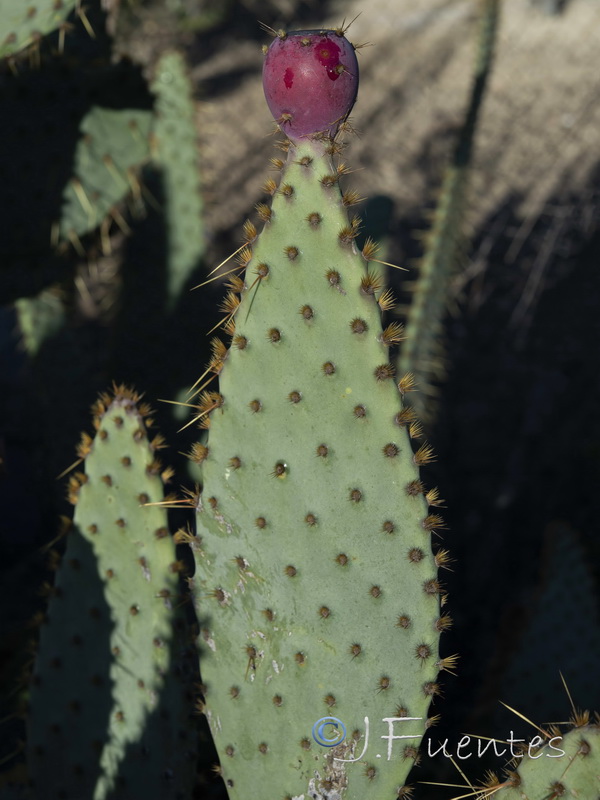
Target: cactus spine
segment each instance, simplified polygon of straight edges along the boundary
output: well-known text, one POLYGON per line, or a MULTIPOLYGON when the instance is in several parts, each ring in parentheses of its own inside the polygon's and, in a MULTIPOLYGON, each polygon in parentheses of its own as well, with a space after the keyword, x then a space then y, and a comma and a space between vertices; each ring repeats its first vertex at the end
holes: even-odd
POLYGON ((168 799, 187 796, 191 790, 194 762, 195 738, 188 724, 189 702, 185 695, 185 682, 174 676, 174 663, 181 660, 183 621, 178 610, 178 566, 164 508, 145 504, 162 500, 161 468, 154 451, 160 446, 160 436, 148 442, 146 413, 137 396, 120 386, 113 397, 103 396, 95 408, 96 438, 83 437, 79 450, 85 461, 85 471, 70 478, 70 495, 76 506, 73 529, 68 535, 66 551, 51 589, 47 619, 42 628, 32 687, 28 731, 28 761, 35 794, 53 800, 68 797, 99 800, 136 797, 168 799))
POLYGON ((0 58, 12 55, 31 44, 38 42, 41 37, 61 27, 66 28, 68 17, 75 11, 81 13, 79 0, 37 0, 33 3, 25 3, 20 0, 0 0, 0 58))
POLYGON ((442 525, 440 517, 427 511, 438 495, 426 491, 419 478, 419 466, 432 458, 427 444, 413 454, 408 429, 416 433, 413 414, 401 400, 410 383, 402 378, 398 387, 388 355, 389 346, 397 341, 397 326, 382 327, 378 284, 354 243, 359 221, 349 219, 339 180, 346 168, 334 158, 340 143, 321 135, 290 142, 279 185, 269 179, 266 188, 273 196, 272 207, 258 206, 265 227, 257 239, 253 224, 246 224, 248 244, 239 257, 246 277, 234 276, 225 304, 225 329, 234 336, 229 350, 217 341, 211 369, 220 374, 219 391, 202 393, 198 413, 209 434, 207 447, 199 447, 204 483, 197 505, 198 540, 194 543, 196 605, 201 627, 201 672, 206 691, 206 712, 221 758, 221 769, 231 797, 359 799, 389 796, 401 789, 425 730, 428 706, 439 691, 435 676, 453 659, 439 660, 437 638, 450 621, 439 609, 441 589, 436 569, 446 556, 431 553, 431 532, 442 525), (320 746, 310 734, 315 721, 335 716, 347 727, 347 737, 331 748, 320 746), (399 743, 381 744, 390 726, 410 738, 399 743))
POLYGON ((495 799, 502 800, 558 800, 562 798, 579 798, 587 800, 597 800, 600 796, 600 720, 590 724, 588 712, 580 712, 576 717, 569 731, 563 735, 558 727, 554 726, 548 731, 539 729, 546 739, 540 736, 536 737, 537 748, 530 745, 528 755, 518 755, 511 763, 505 781, 500 781, 495 774, 490 774, 484 785, 470 787, 469 796, 475 796, 483 800, 495 799))
POLYGON ((77 238, 95 229, 124 197, 132 191, 139 196, 139 184, 135 177, 135 169, 150 157, 149 138, 152 122, 152 111, 140 109, 114 109, 94 106, 83 119, 80 128, 80 136, 74 158, 74 174, 64 190, 60 221, 60 232, 61 238, 77 242, 77 238))

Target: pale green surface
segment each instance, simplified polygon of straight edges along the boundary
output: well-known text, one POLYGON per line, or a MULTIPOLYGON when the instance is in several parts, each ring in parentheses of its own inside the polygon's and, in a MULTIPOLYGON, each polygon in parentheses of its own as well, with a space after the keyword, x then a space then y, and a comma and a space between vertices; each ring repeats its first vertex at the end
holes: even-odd
POLYGON ((60 292, 55 289, 51 288, 42 291, 37 296, 17 299, 14 304, 24 348, 31 357, 35 357, 46 340, 54 335, 63 326, 66 316, 65 309, 60 292))
POLYGON ((552 742, 552 748, 547 746, 536 753, 534 759, 524 758, 518 768, 521 784, 515 788, 500 789, 492 795, 499 800, 552 800, 562 798, 585 800, 600 800, 600 729, 596 726, 587 726, 569 731, 563 738, 552 742), (560 755, 560 750, 564 751, 564 755, 560 755))
POLYGON ((76 8, 77 0, 30 0, 0 0, 0 57, 5 57, 15 53, 33 42, 37 34, 46 35, 60 26, 76 8))
POLYGON ((75 152, 73 176, 64 189, 60 221, 60 234, 63 239, 68 239, 70 234, 81 236, 93 230, 105 219, 111 208, 119 203, 134 189, 138 191, 139 183, 127 172, 139 167, 149 158, 150 152, 149 140, 152 123, 152 114, 151 110, 127 109, 110 109, 94 105, 82 120, 80 128, 80 138, 75 152))
POLYGON ((29 769, 37 792, 44 786, 44 799, 57 800, 64 789, 70 799, 101 800, 142 797, 146 800, 176 798, 179 790, 190 792, 192 774, 179 733, 181 727, 194 749, 187 723, 183 681, 174 682, 170 669, 178 591, 176 575, 168 569, 176 558, 172 538, 156 538, 156 531, 167 527, 166 511, 160 507, 142 507, 144 493, 152 503, 163 499, 160 478, 145 471, 154 457, 146 438, 137 439, 144 423, 129 399, 116 400, 103 418, 100 429, 108 434, 106 440, 97 436, 85 465, 88 481, 82 486, 75 512, 75 526, 55 582, 62 595, 49 601, 49 624, 43 626, 35 672, 40 684, 32 687, 28 740, 29 769), (172 599, 157 596, 162 589, 167 589, 172 599), (165 780, 164 775, 170 769, 177 780, 165 780), (167 707, 170 718, 163 719, 160 710, 167 707), (101 479, 109 474, 113 485, 109 486, 101 479), (122 464, 123 457, 132 459, 130 465, 122 464))
MULTIPOLYGON (((197 606, 203 629, 201 668, 207 692, 209 718, 232 799, 308 797, 309 788, 321 792, 314 797, 336 798, 347 782, 346 800, 393 797, 413 762, 403 757, 404 742, 395 742, 391 761, 387 761, 387 725, 381 719, 394 716, 400 704, 414 717, 425 717, 429 703, 422 686, 436 677, 438 597, 425 594, 423 583, 437 576, 428 533, 421 527, 428 510, 423 497, 407 497, 405 485, 418 477, 406 431, 393 423, 402 403, 393 379, 378 383, 373 370, 388 361, 387 349, 377 339, 381 331, 379 305, 358 291, 366 263, 350 246, 339 243, 338 231, 348 223, 337 186, 324 188, 318 178, 334 170, 329 160, 308 143, 290 154, 281 182, 295 187, 291 199, 277 193, 273 203, 273 218, 259 238, 245 278, 248 288, 255 282, 257 263, 268 262, 270 276, 247 290, 236 316, 237 332, 249 338, 246 350, 232 349, 219 380, 225 406, 212 412, 208 458, 204 463, 203 511, 198 515, 197 606), (369 747, 362 761, 331 772, 326 759, 352 757, 346 743, 331 751, 311 741, 311 727, 320 717, 340 717, 349 731, 365 732, 364 716, 370 719, 369 747), (365 334, 352 333, 349 322, 361 316, 370 326, 365 334), (310 227, 304 217, 317 210, 324 218, 318 231, 310 227), (423 643, 430 646, 432 655, 421 664, 414 650, 423 643), (397 458, 386 458, 381 449, 392 441, 401 449, 397 458), (414 622, 408 631, 395 626, 399 614, 409 614, 414 622), (340 288, 330 286, 325 273, 333 268, 341 274, 340 288), (408 562, 409 548, 420 547, 425 555, 420 563, 408 562), (304 303, 313 306, 315 318, 308 322, 297 312, 304 303), (293 163, 306 151, 315 159, 309 168, 293 163), (291 262, 283 251, 285 246, 297 246, 301 253, 291 262), (352 411, 357 404, 365 404, 368 416, 357 420, 352 411), (266 335, 272 327, 281 330, 281 341, 273 344, 266 335), (288 465, 284 478, 271 475, 279 461, 288 465), (327 458, 317 458, 316 447, 324 442, 330 448, 327 458), (263 410, 253 414, 247 403, 259 398, 263 410), (322 364, 333 361, 336 374, 323 375, 322 364), (386 519, 397 525, 392 535, 381 531, 386 519), (303 393, 296 406, 287 399, 291 390, 303 393), (348 499, 355 487, 363 493, 359 504, 348 499), (235 472, 227 464, 236 455, 243 465, 235 472), (303 521, 308 512, 318 517, 314 528, 303 521), (372 781, 364 775, 368 764, 377 767, 372 781), (260 612, 269 607, 276 614, 272 623, 260 612), (254 521, 264 515, 268 526, 260 531, 254 521), (357 642, 363 651, 354 659, 349 649, 357 642), (246 646, 257 648, 254 664, 249 660, 246 646), (339 553, 349 557, 345 567, 335 562, 339 553), (245 558, 248 566, 240 571, 235 557, 245 558), (329 618, 319 616, 322 605, 331 609, 329 618), (390 687, 382 691, 378 682, 389 677, 390 687), (299 745, 304 737, 312 743, 308 752, 299 745), (290 564, 298 571, 293 578, 284 573, 290 564), (380 598, 369 594, 373 585, 381 588, 380 598), (303 653, 307 661, 299 666, 294 654, 303 653), (233 756, 223 755, 228 744, 236 748, 233 756), (239 697, 231 699, 230 687, 239 687, 239 697), (210 496, 218 500, 217 512, 211 510, 210 496), (329 694, 336 698, 333 707, 324 702, 329 694), (259 744, 268 744, 268 753, 259 753, 259 744)), ((424 723, 404 722, 393 733, 423 734, 424 723)), ((362 738, 353 752, 358 758, 365 742, 362 738)))
POLYGON ((161 171, 164 195, 164 207, 167 241, 167 285, 169 304, 174 305, 187 280, 201 261, 205 248, 200 181, 192 85, 186 71, 185 59, 178 52, 166 53, 159 61, 151 88, 156 97, 156 120, 154 133, 156 137, 156 155, 155 160, 161 171))

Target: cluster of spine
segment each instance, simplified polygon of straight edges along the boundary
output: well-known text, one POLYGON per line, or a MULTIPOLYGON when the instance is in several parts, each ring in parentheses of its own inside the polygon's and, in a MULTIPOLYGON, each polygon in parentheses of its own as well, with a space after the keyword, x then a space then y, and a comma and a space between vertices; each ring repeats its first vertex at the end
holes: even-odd
POLYGON ((59 234, 61 239, 70 241, 80 249, 79 238, 95 229, 110 216, 125 226, 117 207, 126 195, 132 194, 139 202, 141 190, 136 171, 150 156, 149 140, 153 119, 151 110, 129 108, 116 109, 93 106, 83 119, 80 126, 80 138, 75 151, 73 174, 64 191, 59 226, 59 234))
POLYGON ((539 729, 540 733, 538 747, 529 747, 530 753, 518 755, 511 763, 503 781, 491 772, 483 784, 469 787, 472 791, 468 795, 483 800, 495 799, 502 800, 559 800, 563 798, 579 798, 587 800, 598 800, 600 796, 600 717, 596 716, 596 722, 590 723, 588 712, 578 712, 566 735, 558 726, 553 726, 547 730, 539 729))
POLYGON ((431 446, 419 441, 421 427, 403 399, 412 387, 412 375, 397 377, 387 354, 403 333, 395 322, 383 328, 380 314, 394 302, 368 265, 376 249, 370 241, 360 253, 354 243, 361 223, 346 210, 357 198, 338 184, 348 168, 334 159, 340 143, 314 137, 285 145, 288 160, 272 159, 281 176, 279 184, 271 177, 264 186, 273 203, 256 206, 264 228, 259 236, 253 222, 245 223, 245 244, 237 254, 238 266, 231 268, 222 324, 231 339, 230 347, 214 338, 212 359, 200 383, 197 417, 209 440, 195 447, 190 456, 203 465, 203 492, 196 500, 198 537, 191 542, 196 562, 195 597, 200 626, 200 660, 207 716, 221 759, 220 768, 231 798, 357 798, 403 796, 406 776, 418 756, 419 740, 432 720, 426 720, 429 704, 439 693, 438 670, 453 668, 455 657, 439 658, 438 639, 452 621, 440 607, 446 598, 437 571, 449 561, 446 550, 432 551, 431 538, 444 524, 435 507, 441 504, 437 491, 424 488, 418 468, 432 460, 431 446), (324 748, 310 735, 314 722, 332 715, 347 725, 347 738, 332 748, 324 748), (388 733, 386 718, 396 718, 394 733, 414 737, 395 743, 390 761, 381 737, 388 733), (219 391, 207 389, 213 376, 219 375, 219 391))
POLYGON ((95 437, 84 434, 78 451, 86 469, 70 477, 69 498, 77 505, 62 560, 55 556, 56 580, 46 587, 49 598, 47 615, 41 622, 39 649, 31 685, 27 748, 29 770, 34 796, 57 800, 64 798, 92 798, 98 800, 136 797, 170 799, 189 797, 194 773, 196 740, 189 722, 191 700, 186 691, 186 669, 190 656, 185 622, 180 610, 179 575, 183 565, 176 560, 174 543, 167 525, 162 485, 170 476, 155 455, 163 445, 161 436, 147 437, 151 421, 137 394, 118 386, 113 396, 102 396, 94 408, 95 437))
POLYGON ((498 28, 499 0, 481 0, 481 13, 474 81, 469 105, 458 139, 451 164, 447 168, 430 230, 425 238, 425 252, 419 264, 410 304, 406 311, 406 339, 402 346, 398 362, 399 371, 414 373, 419 390, 410 401, 418 416, 424 420, 432 417, 430 400, 436 396, 435 383, 445 376, 445 356, 443 342, 443 329, 451 280, 456 271, 463 238, 464 219, 467 202, 468 179, 475 132, 487 81, 491 70, 496 33, 498 28))
POLYGON ((30 3, 19 0, 0 0, 0 58, 13 55, 30 45, 38 43, 43 36, 57 29, 64 31, 68 28, 68 18, 74 12, 83 13, 80 6, 80 0, 34 0, 30 3))

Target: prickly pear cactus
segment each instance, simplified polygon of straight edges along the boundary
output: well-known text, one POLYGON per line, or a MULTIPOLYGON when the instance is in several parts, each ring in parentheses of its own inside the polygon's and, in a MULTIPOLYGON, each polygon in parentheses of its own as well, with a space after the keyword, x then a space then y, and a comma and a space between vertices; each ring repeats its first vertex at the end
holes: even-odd
POLYGON ((173 674, 176 663, 182 675, 183 621, 179 613, 178 564, 163 507, 144 505, 162 500, 161 468, 154 451, 160 446, 160 436, 149 442, 143 409, 137 396, 119 386, 114 397, 102 397, 95 409, 96 438, 83 437, 79 450, 85 461, 85 472, 70 478, 70 496, 76 504, 73 530, 68 534, 66 551, 52 587, 47 619, 42 627, 31 692, 28 731, 28 760, 35 796, 56 800, 63 797, 97 800, 138 797, 163 799, 189 796, 193 776, 195 740, 188 722, 189 699, 184 696, 185 680, 173 674))
POLYGON ((583 800, 600 800, 600 724, 587 724, 587 718, 584 723, 576 726, 563 735, 559 729, 552 729, 545 742, 538 736, 530 746, 528 754, 517 756, 505 781, 499 781, 495 775, 491 775, 485 785, 479 786, 468 794, 485 800, 492 797, 499 800, 558 800, 562 798, 579 798, 583 800), (531 746, 537 744, 537 748, 531 746))
POLYGON ((406 313, 406 340, 402 346, 398 362, 399 370, 413 372, 420 391, 411 398, 412 406, 422 420, 431 420, 434 416, 432 402, 437 394, 436 382, 444 378, 446 371, 446 358, 443 332, 451 280, 456 271, 464 238, 465 214, 467 207, 469 178, 475 133, 487 82, 492 68, 495 41, 498 28, 500 4, 499 0, 482 0, 478 5, 480 17, 474 78, 470 101, 457 141, 452 161, 446 171, 437 206, 434 213, 431 228, 425 239, 425 252, 419 264, 411 302, 406 313))
POLYGON ((93 106, 83 119, 80 128, 80 137, 74 157, 74 173, 64 190, 60 222, 60 234, 63 239, 73 239, 95 229, 105 218, 108 212, 130 192, 139 198, 140 186, 134 171, 150 156, 149 138, 152 122, 152 111, 143 109, 115 109, 93 106))
POLYGON ((19 0, 0 0, 0 57, 5 57, 16 52, 66 23, 68 17, 78 5, 78 0, 34 0, 30 3, 19 0))
POLYGON ((205 248, 195 123, 195 113, 191 83, 186 71, 185 60, 181 54, 173 52, 164 54, 157 64, 155 77, 151 87, 156 97, 154 134, 156 142, 155 160, 161 171, 164 192, 167 235, 167 293, 171 307, 175 304, 185 284, 192 272, 200 263, 205 248))
POLYGON ((35 357, 47 338, 52 336, 63 326, 66 316, 66 311, 60 289, 56 286, 44 290, 34 297, 20 298, 14 304, 20 331, 22 344, 25 350, 31 357, 35 357))
POLYGON ((198 445, 193 456, 202 463, 204 484, 198 503, 195 590, 201 629, 201 671, 206 690, 206 712, 221 758, 221 770, 231 798, 319 798, 356 800, 391 797, 403 786, 425 728, 429 703, 438 693, 437 672, 454 660, 438 658, 438 637, 451 621, 439 609, 442 589, 436 573, 446 554, 432 555, 431 532, 443 523, 427 506, 437 502, 437 491, 427 492, 419 478, 419 466, 432 459, 427 443, 413 453, 408 432, 419 433, 412 412, 404 407, 402 397, 411 385, 410 376, 395 378, 387 350, 401 336, 397 324, 382 327, 380 306, 388 307, 389 298, 369 268, 370 244, 361 254, 354 245, 359 223, 346 215, 351 192, 341 192, 338 181, 347 169, 336 158, 340 142, 332 138, 355 100, 358 74, 354 50, 341 31, 301 31, 277 38, 266 56, 264 82, 271 109, 290 139, 279 185, 268 180, 273 205, 257 207, 265 228, 257 239, 253 224, 245 224, 248 245, 239 256, 246 278, 235 275, 225 305, 227 330, 233 335, 231 348, 215 341, 210 370, 220 374, 219 392, 202 392, 198 414, 209 433, 207 445, 198 445), (285 101, 286 85, 297 90, 285 101))

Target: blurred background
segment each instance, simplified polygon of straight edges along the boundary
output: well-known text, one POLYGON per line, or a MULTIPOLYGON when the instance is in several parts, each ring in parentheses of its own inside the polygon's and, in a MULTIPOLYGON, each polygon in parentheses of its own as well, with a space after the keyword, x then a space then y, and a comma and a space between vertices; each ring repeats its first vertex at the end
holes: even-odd
MULTIPOLYGON (((262 191, 277 137, 261 91, 262 46, 271 40, 260 23, 275 29, 329 28, 353 21, 346 35, 360 48, 361 82, 344 160, 356 171, 344 180, 365 199, 358 207, 367 234, 381 241, 384 260, 410 268, 408 274, 390 270, 389 282, 406 313, 432 217, 463 124, 473 82, 480 4, 474 0, 99 0, 88 4, 86 22, 73 16, 62 48, 58 34, 1 64, 0 99, 7 113, 0 162, 4 226, 0 270, 0 501, 2 509, 0 570, 2 715, 11 715, 22 693, 17 679, 28 656, 26 623, 43 603, 37 591, 45 576, 43 546, 57 535, 59 515, 69 513, 61 473, 75 460, 74 449, 96 395, 115 381, 134 385, 157 410, 157 424, 172 445, 164 458, 178 469, 177 485, 197 479, 181 456, 198 432, 177 433, 183 417, 158 399, 174 399, 199 376, 210 357, 207 333, 219 320, 220 282, 189 292, 242 242, 242 223, 266 197, 262 191), (197 241, 181 292, 167 301, 165 265, 174 236, 168 210, 169 184, 151 147, 108 224, 55 238, 51 224, 77 163, 82 121, 93 104, 145 113, 154 107, 163 53, 182 52, 192 89, 198 195, 187 240, 197 241), (49 327, 18 302, 40 296, 53 308, 49 327)), ((445 578, 454 628, 442 638, 442 655, 461 654, 456 675, 446 675, 433 711, 442 716, 431 742, 457 742, 463 732, 504 739, 513 731, 531 739, 536 732, 500 705, 502 700, 537 723, 567 720, 572 712, 561 672, 577 706, 600 711, 600 534, 598 504, 600 490, 600 3, 596 0, 506 0, 502 4, 494 58, 475 133, 465 214, 441 318, 444 369, 438 372, 427 408, 426 434, 439 456, 426 478, 445 497, 443 543, 455 560, 445 578)), ((457 780, 449 759, 424 757, 413 780, 457 780)), ((13 752, 23 732, 13 720, 2 735, 4 769, 14 769, 13 752)), ((199 796, 224 797, 218 779, 205 772, 199 796)), ((486 767, 501 770, 501 759, 472 759, 470 777, 478 779, 486 767)), ((414 796, 437 798, 443 790, 421 785, 414 796)))

